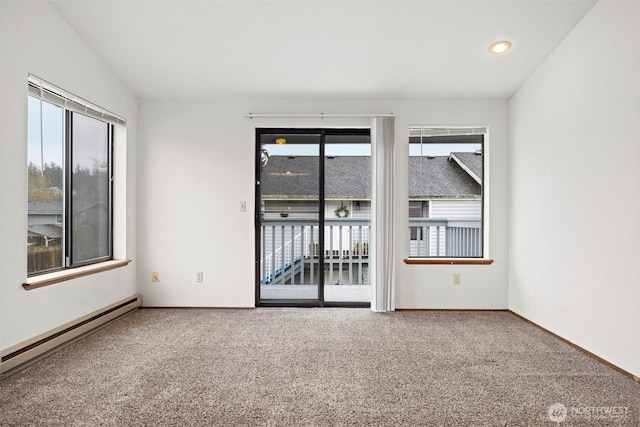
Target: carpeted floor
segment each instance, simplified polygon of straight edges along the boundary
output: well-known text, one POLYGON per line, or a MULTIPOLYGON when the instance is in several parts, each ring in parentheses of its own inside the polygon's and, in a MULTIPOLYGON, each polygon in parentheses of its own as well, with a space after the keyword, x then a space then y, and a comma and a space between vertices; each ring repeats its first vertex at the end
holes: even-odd
POLYGON ((343 425, 526 426, 575 425, 640 426, 640 384, 576 350, 508 312, 401 312, 383 314, 364 309, 325 309, 264 308, 252 310, 178 309, 141 309, 21 371, 0 381, 0 426, 128 426, 343 425))

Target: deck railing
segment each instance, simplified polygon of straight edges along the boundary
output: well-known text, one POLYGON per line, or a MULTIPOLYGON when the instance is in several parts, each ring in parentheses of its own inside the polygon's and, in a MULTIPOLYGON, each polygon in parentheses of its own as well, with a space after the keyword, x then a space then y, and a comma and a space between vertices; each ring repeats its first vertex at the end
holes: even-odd
MULTIPOLYGON (((359 219, 325 219, 324 236, 324 252, 320 254, 319 241, 319 227, 314 220, 288 218, 263 220, 261 230, 260 284, 318 284, 320 272, 324 275, 324 284, 368 285, 370 221, 359 219)), ((409 219, 410 239, 409 257, 482 257, 482 243, 481 220, 409 219)))
POLYGON ((409 257, 482 257, 482 233, 480 220, 462 220, 440 219, 410 218, 409 225, 411 238, 409 252, 409 257))
POLYGON ((261 284, 318 284, 320 271, 324 276, 324 284, 369 284, 368 275, 368 268, 370 221, 358 219, 326 219, 324 229, 324 251, 320 255, 319 240, 319 226, 312 219, 283 219, 263 220, 261 230, 261 284))

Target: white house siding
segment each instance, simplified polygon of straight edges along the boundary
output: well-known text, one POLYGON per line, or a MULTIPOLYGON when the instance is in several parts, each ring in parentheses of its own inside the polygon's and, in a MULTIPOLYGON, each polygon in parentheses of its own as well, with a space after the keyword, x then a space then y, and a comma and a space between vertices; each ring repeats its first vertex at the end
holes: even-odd
POLYGON ((432 200, 429 205, 429 218, 435 218, 460 219, 480 219, 482 206, 481 200, 432 200))
POLYGON ((61 215, 51 214, 28 214, 28 225, 54 224, 61 224, 61 215))
POLYGON ((281 213, 287 213, 289 218, 317 220, 319 216, 318 211, 318 200, 264 200, 264 219, 277 219, 281 218, 281 213))
MULTIPOLYGON (((438 219, 448 219, 446 220, 459 219, 481 221, 482 202, 479 200, 434 200, 429 203, 429 218, 438 219)), ((446 231, 444 227, 437 228, 434 227, 429 230, 430 247, 429 256, 446 256, 446 231), (440 246, 438 249, 438 238, 440 241, 440 246)))
POLYGON ((359 201, 360 205, 360 209, 356 209, 356 205, 357 201, 351 202, 352 206, 351 213, 350 217, 356 219, 370 220, 371 216, 371 202, 368 200, 364 201, 359 201))
POLYGON ((340 200, 325 200, 325 218, 330 219, 337 218, 335 212, 342 204, 349 210, 348 218, 352 217, 353 211, 353 207, 351 201, 347 200, 344 201, 340 200))
MULTIPOLYGON (((263 202, 265 219, 273 219, 280 218, 280 212, 287 212, 290 218, 314 219, 318 219, 318 200, 293 200, 279 199, 277 200, 264 200, 263 202)), ((343 201, 339 200, 327 200, 325 204, 325 219, 336 219, 335 211, 342 203, 349 210, 349 214, 348 218, 369 220, 371 216, 371 204, 370 200, 365 200, 357 201, 347 200, 343 201), (360 209, 355 209, 358 202, 360 203, 360 209)))

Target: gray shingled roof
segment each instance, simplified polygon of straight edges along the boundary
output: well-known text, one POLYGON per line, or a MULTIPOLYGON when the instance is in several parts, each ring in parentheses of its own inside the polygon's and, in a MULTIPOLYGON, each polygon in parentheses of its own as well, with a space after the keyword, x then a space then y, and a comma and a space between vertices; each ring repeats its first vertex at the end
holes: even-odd
POLYGON ((279 156, 271 155, 261 174, 261 190, 263 197, 268 196, 271 198, 282 198, 296 196, 302 198, 318 198, 318 187, 319 183, 318 178, 319 169, 317 156, 299 156, 295 157, 279 156))
POLYGON ((34 215, 61 215, 63 210, 62 200, 58 200, 56 201, 28 201, 28 213, 34 215))
POLYGON ((481 186, 466 172, 455 161, 449 160, 449 156, 422 157, 416 156, 409 156, 409 169, 414 172, 409 175, 409 197, 417 199, 435 197, 469 197, 481 195, 481 186))
POLYGON ((28 232, 34 233, 39 235, 46 236, 50 238, 62 238, 62 229, 60 226, 53 224, 38 224, 36 225, 28 225, 28 232))
POLYGON ((482 156, 480 152, 476 153, 464 152, 454 152, 450 154, 458 159, 462 163, 477 177, 480 182, 482 181, 482 156))
MULTIPOLYGON (((416 171, 409 179, 409 198, 450 197, 467 197, 481 195, 480 185, 476 182, 454 161, 448 160, 449 156, 437 156, 433 158, 422 158, 410 156, 410 170, 416 171)), ((263 198, 275 199, 280 198, 317 198, 318 178, 318 156, 299 156, 295 157, 279 156, 271 156, 266 166, 262 172, 261 187, 263 198)), ((370 183, 370 156, 337 156, 325 159, 325 174, 326 184, 325 197, 329 199, 369 199, 371 194, 370 183)))

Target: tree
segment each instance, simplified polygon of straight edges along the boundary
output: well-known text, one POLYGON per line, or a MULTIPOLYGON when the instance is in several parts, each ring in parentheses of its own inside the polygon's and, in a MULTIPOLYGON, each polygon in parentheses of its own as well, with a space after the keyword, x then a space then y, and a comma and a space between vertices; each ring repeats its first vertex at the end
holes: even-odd
POLYGON ((261 171, 266 166, 269 160, 269 154, 267 150, 263 144, 261 147, 261 171))
POLYGON ((44 172, 37 166, 31 162, 28 165, 28 200, 33 201, 39 201, 62 200, 62 168, 54 163, 44 165, 44 172))
POLYGON ((45 163, 44 168, 43 174, 45 178, 50 185, 50 187, 54 187, 62 189, 63 181, 63 174, 62 167, 57 165, 54 161, 49 164, 45 163))

